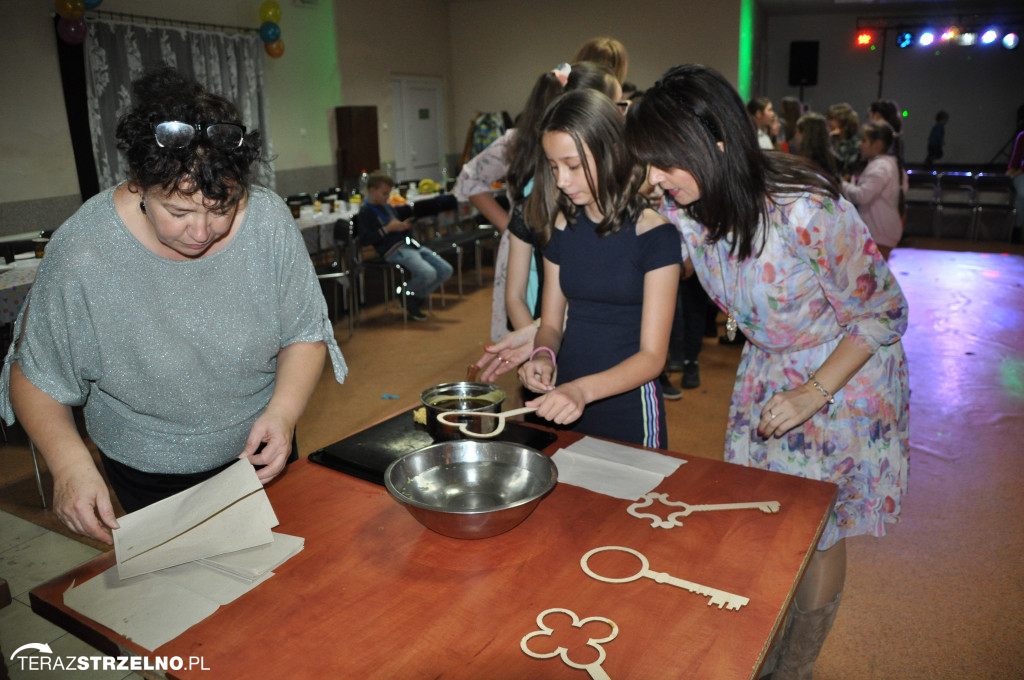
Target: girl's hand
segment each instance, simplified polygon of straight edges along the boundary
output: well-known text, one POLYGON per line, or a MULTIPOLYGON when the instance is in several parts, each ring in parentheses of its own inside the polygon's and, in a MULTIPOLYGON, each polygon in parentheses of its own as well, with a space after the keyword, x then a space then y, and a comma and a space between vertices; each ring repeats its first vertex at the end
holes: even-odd
POLYGON ((558 372, 547 354, 539 354, 531 360, 522 365, 519 369, 518 374, 523 385, 534 392, 542 393, 549 392, 555 389, 555 380, 558 372))
POLYGON ((533 343, 537 328, 533 323, 508 334, 499 342, 493 345, 485 346, 485 354, 475 362, 475 366, 484 369, 478 380, 484 382, 491 382, 498 377, 517 367, 528 358, 533 349, 533 343))
POLYGON ((780 437, 789 431, 807 421, 827 403, 825 397, 809 383, 805 384, 793 390, 781 391, 774 394, 766 403, 758 422, 758 432, 763 438, 780 437))
POLYGON ((582 414, 586 403, 583 391, 575 384, 571 382, 560 386, 537 398, 526 402, 524 406, 537 408, 536 414, 556 424, 567 424, 576 421, 582 414))

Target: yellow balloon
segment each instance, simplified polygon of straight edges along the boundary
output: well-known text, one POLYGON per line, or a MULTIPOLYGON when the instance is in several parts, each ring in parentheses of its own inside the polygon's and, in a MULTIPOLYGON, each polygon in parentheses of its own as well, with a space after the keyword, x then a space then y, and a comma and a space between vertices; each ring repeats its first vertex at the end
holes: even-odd
POLYGON ((274 0, 265 0, 260 7, 260 19, 261 23, 270 21, 275 23, 279 22, 281 15, 281 9, 278 3, 274 0))
POLYGON ((57 14, 61 17, 70 21, 74 21, 80 19, 84 14, 85 8, 83 0, 55 0, 55 9, 57 14))

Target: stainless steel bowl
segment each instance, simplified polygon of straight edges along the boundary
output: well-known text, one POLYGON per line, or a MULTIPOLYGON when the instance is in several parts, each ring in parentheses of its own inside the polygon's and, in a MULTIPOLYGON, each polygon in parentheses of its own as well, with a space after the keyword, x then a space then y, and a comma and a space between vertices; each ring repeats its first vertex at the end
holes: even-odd
POLYGON ((550 458, 533 449, 521 445, 498 441, 454 440, 430 445, 394 461, 385 472, 385 487, 421 524, 442 535, 464 539, 477 539, 501 534, 520 524, 557 482, 556 467, 550 458))
MULTIPOLYGON (((448 425, 437 420, 437 414, 453 411, 463 411, 499 413, 506 395, 505 391, 495 384, 478 382, 463 381, 442 384, 431 387, 421 393, 421 402, 426 408, 426 425, 428 433, 437 441, 465 438, 457 425, 448 425)), ((454 422, 468 424, 469 429, 474 432, 487 433, 493 432, 498 422, 497 418, 481 417, 469 413, 454 416, 454 422)))

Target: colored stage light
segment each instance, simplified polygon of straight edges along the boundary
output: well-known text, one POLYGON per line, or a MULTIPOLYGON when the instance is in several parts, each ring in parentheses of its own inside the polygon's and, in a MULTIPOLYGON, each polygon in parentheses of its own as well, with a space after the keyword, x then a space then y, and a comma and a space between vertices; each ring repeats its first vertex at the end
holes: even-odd
POLYGON ((929 30, 922 33, 918 40, 918 44, 922 46, 928 46, 932 44, 935 39, 935 33, 929 30))
POLYGON ((990 44, 996 41, 999 37, 997 32, 993 29, 988 29, 982 34, 981 39, 982 44, 990 44))
POLYGON ((872 45, 874 40, 873 34, 869 32, 859 32, 856 38, 856 45, 859 47, 868 47, 872 45))
POLYGON ((957 43, 962 46, 971 46, 976 44, 978 39, 978 33, 971 31, 961 33, 957 39, 957 43))
POLYGON ((950 26, 945 29, 940 36, 940 39, 947 42, 956 40, 960 36, 961 32, 960 28, 955 26, 950 26))
POLYGON ((909 47, 913 44, 914 38, 912 33, 908 32, 900 32, 897 36, 897 45, 900 49, 909 47))
POLYGON ((1017 48, 1019 44, 1019 34, 1011 32, 1004 35, 1002 40, 1002 44, 1005 49, 1011 50, 1017 48))

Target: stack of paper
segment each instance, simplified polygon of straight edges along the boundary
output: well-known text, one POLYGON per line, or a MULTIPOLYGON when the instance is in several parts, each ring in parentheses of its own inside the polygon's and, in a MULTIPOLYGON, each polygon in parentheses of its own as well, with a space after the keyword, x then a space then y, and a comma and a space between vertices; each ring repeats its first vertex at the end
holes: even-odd
POLYGON ((558 470, 558 482, 574 485, 599 493, 627 500, 637 500, 658 486, 665 477, 672 473, 686 461, 647 450, 589 437, 585 437, 568 447, 560 449, 552 458, 558 470))
POLYGON ((118 565, 64 593, 64 604, 113 630, 152 651, 272 576, 272 570, 303 549, 304 539, 270 531, 279 523, 252 465, 242 460, 204 483, 119 519, 120 528, 113 532, 118 565))

